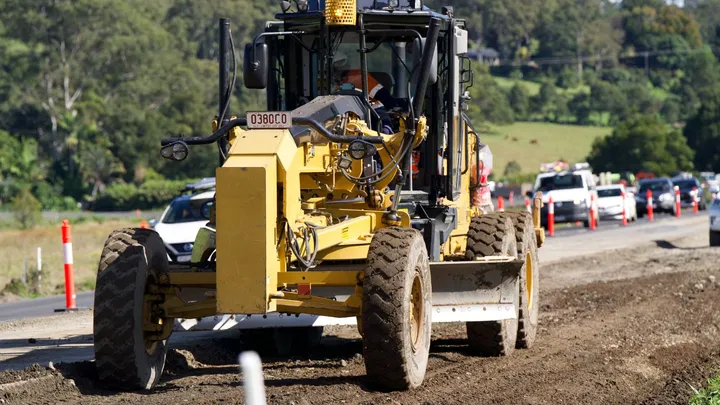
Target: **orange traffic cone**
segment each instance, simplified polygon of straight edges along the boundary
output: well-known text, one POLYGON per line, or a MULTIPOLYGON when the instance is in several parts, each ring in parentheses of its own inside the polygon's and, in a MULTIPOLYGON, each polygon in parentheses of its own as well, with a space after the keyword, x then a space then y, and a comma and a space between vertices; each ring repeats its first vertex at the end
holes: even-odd
POLYGON ((146 222, 148 221, 142 220, 140 226, 140 228, 145 229, 149 229, 149 224, 146 222))

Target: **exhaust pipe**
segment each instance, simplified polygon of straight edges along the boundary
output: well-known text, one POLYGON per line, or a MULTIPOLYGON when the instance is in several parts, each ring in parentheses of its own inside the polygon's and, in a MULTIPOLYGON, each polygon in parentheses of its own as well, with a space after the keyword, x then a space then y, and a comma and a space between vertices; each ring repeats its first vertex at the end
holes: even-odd
POLYGON ((430 24, 424 46, 421 63, 415 94, 413 101, 413 109, 415 113, 416 120, 418 118, 424 101, 429 79, 429 73, 439 33, 440 25, 440 19, 436 18, 431 18, 430 24))

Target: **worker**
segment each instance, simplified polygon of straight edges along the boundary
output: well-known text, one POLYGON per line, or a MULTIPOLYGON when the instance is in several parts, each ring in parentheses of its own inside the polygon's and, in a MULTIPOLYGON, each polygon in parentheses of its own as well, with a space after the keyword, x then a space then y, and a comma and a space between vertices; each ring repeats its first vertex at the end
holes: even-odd
MULTIPOLYGON (((391 120, 387 113, 388 111, 398 107, 407 109, 407 101, 398 99, 392 96, 389 90, 385 87, 368 72, 367 78, 368 84, 368 95, 373 108, 380 116, 383 124, 382 128, 382 132, 390 134, 395 132, 391 120)), ((362 90, 362 73, 361 69, 349 69, 347 56, 341 51, 337 51, 333 58, 333 76, 337 89, 343 83, 351 83, 355 89, 362 90)))

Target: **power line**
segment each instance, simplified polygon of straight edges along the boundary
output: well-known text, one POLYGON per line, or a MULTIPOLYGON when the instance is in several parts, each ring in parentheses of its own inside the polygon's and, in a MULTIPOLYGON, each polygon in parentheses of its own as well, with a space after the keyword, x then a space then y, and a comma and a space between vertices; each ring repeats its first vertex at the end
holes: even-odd
MULTIPOLYGON (((651 56, 682 54, 688 54, 705 52, 707 48, 699 48, 688 50, 669 50, 641 51, 634 54, 630 54, 620 55, 616 57, 610 56, 583 56, 579 57, 575 56, 549 57, 532 59, 525 61, 510 60, 510 59, 501 60, 497 63, 492 64, 492 66, 520 66, 535 65, 539 66, 554 65, 566 65, 571 64, 575 65, 579 62, 586 63, 595 63, 603 61, 608 61, 623 60, 641 58, 647 58, 651 56)), ((716 52, 720 52, 720 47, 711 47, 710 50, 716 52)))

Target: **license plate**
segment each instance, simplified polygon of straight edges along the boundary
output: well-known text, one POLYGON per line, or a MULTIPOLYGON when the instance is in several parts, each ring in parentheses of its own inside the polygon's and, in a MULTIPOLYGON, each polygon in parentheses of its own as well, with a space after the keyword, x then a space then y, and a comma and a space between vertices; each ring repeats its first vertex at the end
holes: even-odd
POLYGON ((177 257, 177 262, 182 263, 186 262, 190 262, 191 260, 191 255, 187 255, 189 256, 181 256, 177 257))
POLYGON ((247 122, 247 127, 250 129, 283 129, 290 128, 292 124, 291 112, 284 112, 248 112, 246 116, 247 122))

